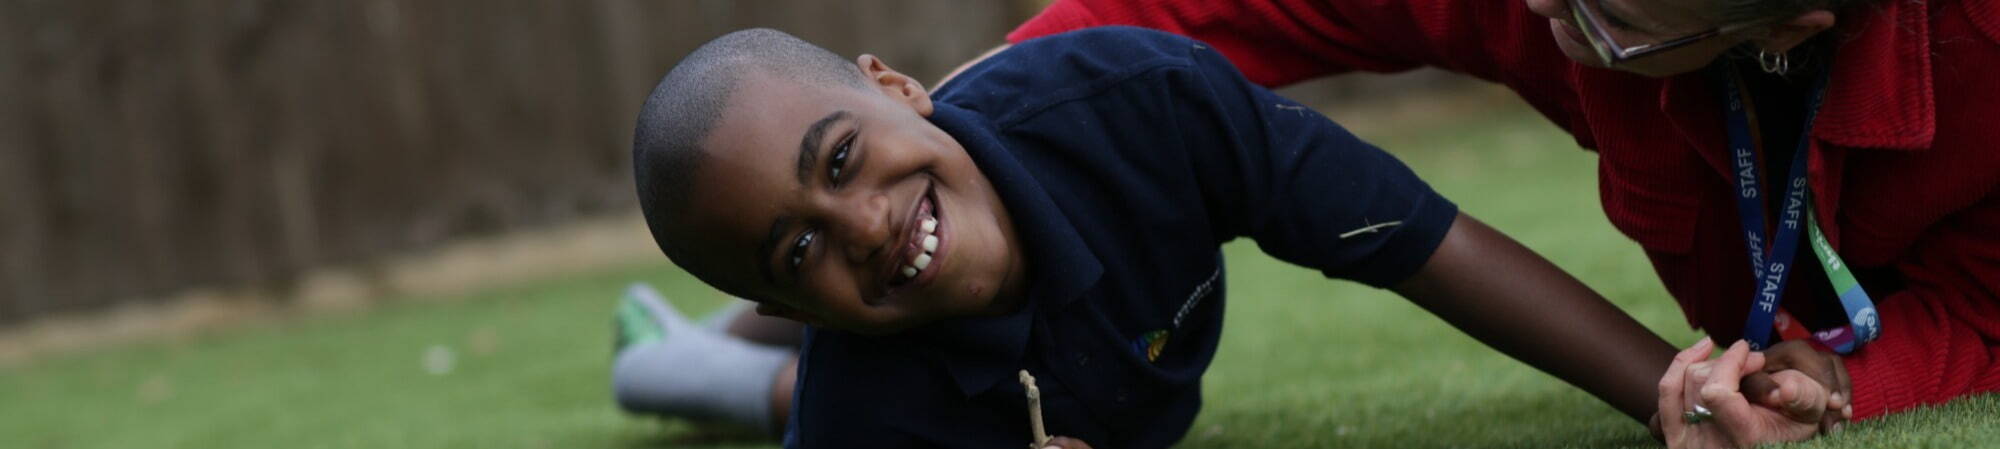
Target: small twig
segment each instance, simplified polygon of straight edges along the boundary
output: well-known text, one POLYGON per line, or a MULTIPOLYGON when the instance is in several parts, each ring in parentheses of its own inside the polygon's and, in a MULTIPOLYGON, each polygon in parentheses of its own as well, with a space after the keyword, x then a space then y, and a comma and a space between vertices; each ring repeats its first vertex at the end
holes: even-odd
POLYGON ((1052 438, 1045 431, 1041 410, 1039 390, 1035 383, 1035 379, 1026 369, 1019 371, 1019 378, 1026 390, 1031 428, 1034 435, 1034 442, 1029 448, 1034 449, 1039 449, 1046 446, 1052 438))
POLYGON ((1341 239, 1346 239, 1361 234, 1378 232, 1379 229, 1400 225, 1403 221, 1392 221, 1365 226, 1361 228, 1343 233, 1338 236, 1341 239))

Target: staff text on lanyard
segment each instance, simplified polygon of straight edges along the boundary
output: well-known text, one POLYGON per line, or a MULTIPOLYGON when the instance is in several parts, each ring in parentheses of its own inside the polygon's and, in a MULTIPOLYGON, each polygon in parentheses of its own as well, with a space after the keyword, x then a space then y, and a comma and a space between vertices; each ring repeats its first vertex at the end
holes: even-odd
POLYGON ((1725 100, 1730 148, 1734 157, 1739 214, 1756 287, 1750 312, 1742 332, 1752 348, 1761 350, 1769 346, 1770 336, 1797 249, 1801 227, 1810 230, 1812 247, 1849 316, 1850 325, 1813 333, 1814 340, 1842 354, 1849 353, 1879 335, 1879 323, 1872 302, 1822 233, 1808 199, 1807 162, 1813 123, 1825 95, 1830 70, 1822 70, 1813 85, 1802 131, 1791 159, 1785 187, 1780 219, 1773 238, 1767 242, 1763 232, 1771 224, 1764 207, 1763 188, 1759 183, 1757 157, 1760 143, 1752 137, 1752 109, 1734 66, 1727 69, 1725 100))

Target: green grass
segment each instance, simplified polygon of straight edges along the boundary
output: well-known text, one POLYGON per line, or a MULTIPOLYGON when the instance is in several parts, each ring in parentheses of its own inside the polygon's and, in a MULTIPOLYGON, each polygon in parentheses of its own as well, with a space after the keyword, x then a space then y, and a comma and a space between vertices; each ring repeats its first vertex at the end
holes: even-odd
MULTIPOLYGON (((625 417, 611 405, 607 388, 611 306, 626 281, 653 281, 687 311, 711 310, 726 299, 664 264, 557 281, 502 286, 464 298, 411 298, 359 314, 286 320, 171 340, 140 343, 44 358, 30 365, 0 369, 0 448, 137 447, 769 447, 739 434, 698 434, 688 423, 625 417), (426 372, 423 358, 436 346, 455 355, 452 369, 443 375, 426 372)), ((1484 347, 1396 297, 1272 261, 1244 242, 1227 247, 1231 281, 1226 337, 1205 385, 1208 402, 1182 447, 1653 447, 1641 428, 1603 403, 1484 347)), ((1594 158, 1526 108, 1509 105, 1399 132, 1359 132, 1399 154, 1466 210, 1536 248, 1679 345, 1696 340, 1636 247, 1606 224, 1596 202, 1594 158)), ((1985 396, 1858 425, 1797 448, 2000 446, 2000 396, 1985 396)))

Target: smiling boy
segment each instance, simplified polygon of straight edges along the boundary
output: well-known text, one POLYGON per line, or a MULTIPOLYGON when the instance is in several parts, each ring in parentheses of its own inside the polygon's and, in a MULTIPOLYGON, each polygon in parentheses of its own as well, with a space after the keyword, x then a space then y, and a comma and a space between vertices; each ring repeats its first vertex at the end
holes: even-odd
MULTIPOLYGON (((1193 40, 1136 28, 1100 28, 1023 42, 968 69, 935 94, 869 54, 849 62, 781 32, 759 29, 731 33, 701 47, 666 75, 644 105, 633 144, 638 192, 647 223, 666 256, 704 282, 760 304, 759 310, 810 324, 797 361, 796 395, 773 402, 788 415, 786 446, 1017 447, 1029 439, 1025 400, 1014 373, 1025 369, 1038 378, 1049 431, 1108 447, 1165 447, 1180 439, 1200 408, 1200 382, 1220 339, 1225 285, 1219 246, 1247 236, 1273 257, 1401 294, 1486 343, 1583 388, 1642 421, 1653 412, 1656 382, 1674 349, 1543 259, 1458 211, 1399 162, 1310 110, 1249 83, 1221 56, 1193 40)), ((767 379, 762 373, 727 372, 718 375, 767 379)))
MULTIPOLYGON (((776 74, 753 69, 729 75, 740 77, 725 94, 728 104, 757 107, 724 107, 701 148, 680 149, 687 154, 664 155, 653 133, 640 129, 636 153, 641 189, 657 199, 676 192, 661 191, 664 174, 654 170, 653 158, 698 156, 697 169, 683 172, 690 196, 684 205, 666 206, 641 194, 650 226, 670 258, 704 281, 740 297, 760 300, 803 322, 870 334, 887 334, 943 318, 1002 312, 1020 299, 1027 277, 1011 222, 994 189, 956 141, 901 101, 866 87, 859 73, 776 74), (822 74, 824 86, 788 81, 822 74), (705 238, 678 240, 668 236, 697 235, 705 238), (666 210, 699 211, 668 216, 666 210)), ((674 125, 678 117, 642 121, 642 125, 674 125)), ((899 86, 909 97, 922 97, 921 86, 899 86)), ((789 62, 783 70, 812 69, 806 62, 789 62)), ((879 71, 888 70, 879 59, 863 59, 879 71)))

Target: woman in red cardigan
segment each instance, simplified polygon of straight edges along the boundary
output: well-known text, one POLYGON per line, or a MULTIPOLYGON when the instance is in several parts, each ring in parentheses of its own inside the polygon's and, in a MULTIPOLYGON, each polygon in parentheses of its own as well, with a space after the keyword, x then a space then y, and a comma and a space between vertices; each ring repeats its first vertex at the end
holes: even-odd
POLYGON ((1599 157, 1600 197, 1612 224, 1641 245, 1691 323, 1718 341, 1740 341, 1720 358, 1704 361, 1714 346, 1706 339, 1677 358, 1661 379, 1657 428, 1674 447, 1734 446, 1808 438, 1844 417, 1867 418, 2000 388, 2000 167, 2000 128, 1993 120, 2000 112, 2000 2, 1857 0, 1337 0, 1158 1, 1060 0, 1007 37, 1012 41, 1096 25, 1138 25, 1189 35, 1221 49, 1254 81, 1273 86, 1349 71, 1393 72, 1429 65, 1507 85, 1599 157), (1738 388, 1739 375, 1776 372, 1783 389, 1760 375, 1744 382, 1767 407, 1752 407, 1738 388), (1812 401, 1832 408, 1785 407, 1812 401), (1821 382, 1794 383, 1800 373, 1821 382))

